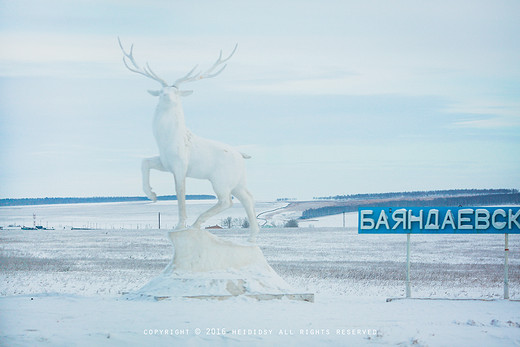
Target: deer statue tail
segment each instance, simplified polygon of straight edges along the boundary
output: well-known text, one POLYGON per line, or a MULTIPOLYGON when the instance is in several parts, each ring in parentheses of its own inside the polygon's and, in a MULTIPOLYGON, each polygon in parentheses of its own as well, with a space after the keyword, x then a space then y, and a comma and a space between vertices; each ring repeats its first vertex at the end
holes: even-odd
POLYGON ((244 159, 249 159, 252 157, 247 154, 241 152, 240 154, 241 154, 244 159))

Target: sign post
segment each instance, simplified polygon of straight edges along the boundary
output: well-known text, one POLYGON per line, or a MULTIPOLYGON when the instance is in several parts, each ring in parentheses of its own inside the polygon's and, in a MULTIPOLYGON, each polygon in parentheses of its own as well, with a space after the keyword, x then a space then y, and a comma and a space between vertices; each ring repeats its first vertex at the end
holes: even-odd
POLYGON ((410 298, 411 296, 410 277, 410 240, 411 236, 410 233, 407 233, 407 246, 406 265, 406 298, 410 298))
POLYGON ((505 234, 504 286, 504 299, 509 299, 509 281, 508 277, 509 259, 509 247, 508 242, 509 234, 520 234, 520 207, 437 207, 433 208, 419 207, 404 207, 400 208, 380 207, 367 207, 358 209, 358 234, 407 234, 406 259, 406 298, 411 298, 410 275, 410 240, 411 234, 505 234))
POLYGON ((509 299, 509 281, 508 277, 509 259, 509 255, 508 236, 509 236, 506 232, 505 237, 505 255, 504 276, 504 299, 509 299))

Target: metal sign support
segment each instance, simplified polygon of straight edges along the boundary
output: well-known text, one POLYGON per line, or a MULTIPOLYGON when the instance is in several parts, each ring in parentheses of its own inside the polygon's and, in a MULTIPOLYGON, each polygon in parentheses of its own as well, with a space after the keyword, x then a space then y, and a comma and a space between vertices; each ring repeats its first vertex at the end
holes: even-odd
POLYGON ((508 277, 509 257, 508 236, 507 232, 505 235, 505 255, 504 276, 504 299, 508 300, 509 298, 509 281, 508 277))
POLYGON ((407 244, 406 248, 407 252, 406 257, 406 298, 410 298, 411 296, 410 277, 410 241, 411 235, 409 232, 407 235, 407 244))

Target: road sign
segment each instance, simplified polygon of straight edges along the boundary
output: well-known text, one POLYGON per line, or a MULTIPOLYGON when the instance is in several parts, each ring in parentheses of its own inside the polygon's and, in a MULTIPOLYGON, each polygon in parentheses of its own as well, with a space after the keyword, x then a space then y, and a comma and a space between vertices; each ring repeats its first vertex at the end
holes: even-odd
POLYGON ((391 207, 364 207, 359 209, 358 226, 358 233, 363 234, 385 233, 394 234, 475 234, 493 233, 500 234, 520 234, 520 207, 514 207, 391 207))

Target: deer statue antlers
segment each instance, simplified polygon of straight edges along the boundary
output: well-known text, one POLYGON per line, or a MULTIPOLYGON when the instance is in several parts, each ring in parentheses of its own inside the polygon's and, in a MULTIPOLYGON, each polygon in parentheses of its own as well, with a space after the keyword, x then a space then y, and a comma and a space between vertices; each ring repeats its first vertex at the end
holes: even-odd
MULTIPOLYGON (((203 72, 195 73, 199 65, 196 65, 184 76, 176 80, 171 86, 178 88, 183 83, 191 82, 203 79, 216 77, 226 68, 227 64, 221 67, 217 72, 212 72, 218 67, 227 62, 235 53, 238 47, 238 42, 233 50, 227 58, 222 59, 222 49, 220 52, 219 57, 215 63, 210 68, 203 72)), ((129 54, 127 53, 123 46, 119 37, 118 38, 118 43, 124 55, 123 60, 125 66, 131 71, 152 79, 160 83, 162 87, 166 87, 169 85, 165 80, 161 78, 153 71, 147 62, 144 68, 140 68, 133 56, 133 44, 131 45, 129 54), (128 58, 133 67, 129 66, 127 59, 128 58)))

